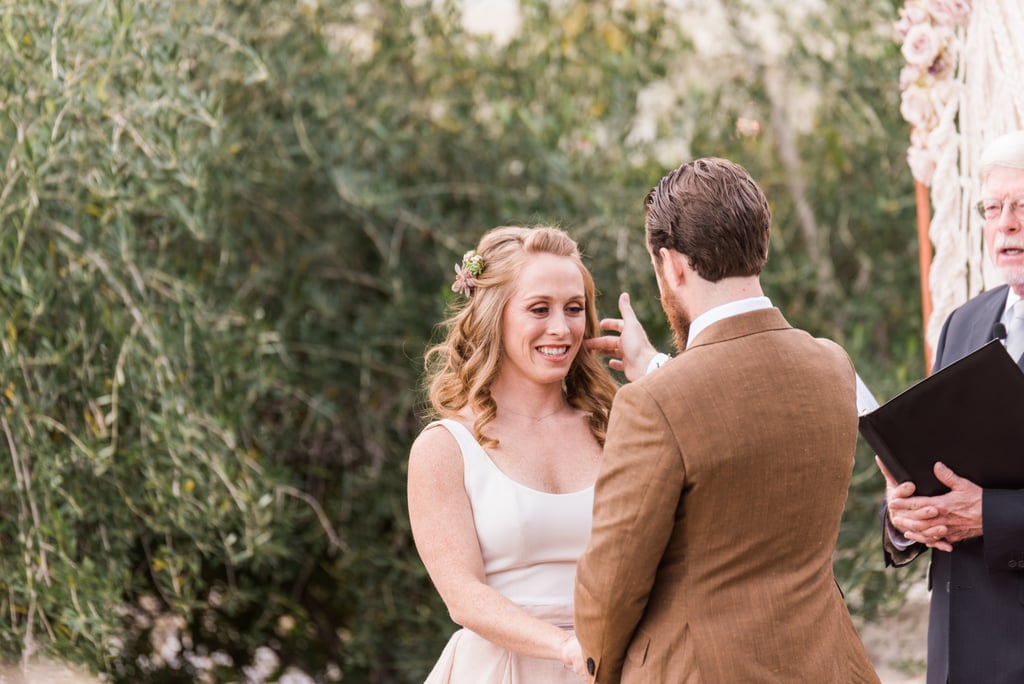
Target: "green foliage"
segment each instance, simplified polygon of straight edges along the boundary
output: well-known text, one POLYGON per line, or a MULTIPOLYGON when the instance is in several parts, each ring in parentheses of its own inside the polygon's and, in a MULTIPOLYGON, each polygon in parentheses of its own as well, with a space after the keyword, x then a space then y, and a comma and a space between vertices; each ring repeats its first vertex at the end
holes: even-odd
MULTIPOLYGON (((856 11, 838 6, 795 31, 786 64, 771 66, 748 44, 755 68, 738 73, 698 53, 659 3, 524 2, 520 30, 504 45, 464 30, 454 3, 360 2, 59 0, 0 7, 0 149, 7 150, 0 182, 1 444, 0 489, 0 653, 12 659, 32 648, 84 664, 116 681, 187 681, 200 677, 200 656, 225 655, 205 676, 233 682, 262 645, 323 680, 420 682, 453 628, 415 553, 404 503, 406 449, 417 431, 421 354, 442 314, 453 264, 490 226, 556 222, 580 238, 602 294, 601 311, 614 315, 616 293, 628 290, 653 339, 666 348, 669 342, 642 236, 641 199, 667 168, 665 138, 698 155, 730 156, 750 168, 772 199, 777 224, 766 287, 793 322, 845 343, 865 379, 883 398, 922 373, 910 180, 901 159, 905 132, 895 108, 897 52, 876 34, 895 10, 880 0, 856 11), (736 133, 737 116, 771 122, 770 68, 801 74, 822 96, 807 107, 813 125, 793 132, 808 202, 820 228, 818 251, 809 248, 775 128, 751 138, 736 133), (658 136, 635 135, 641 91, 667 82, 683 95, 657 118, 658 136), (175 625, 184 650, 160 654, 153 641, 165 625, 175 625), (830 55, 810 39, 835 34, 830 55)), ((869 611, 889 595, 900 575, 882 575, 874 526, 881 484, 866 453, 860 455, 837 560, 841 580, 869 611)))
POLYGON ((427 671, 451 625, 412 548, 404 500, 404 454, 415 432, 419 356, 440 314, 452 260, 491 225, 597 216, 600 222, 580 232, 595 236, 640 190, 619 187, 622 148, 638 90, 682 44, 665 36, 655 7, 590 11, 582 2, 556 10, 540 2, 525 8, 523 33, 499 53, 461 29, 454 11, 399 3, 364 4, 68 2, 4 7, 3 107, 0 136, 8 149, 2 195, 3 431, 11 457, 1 463, 8 510, 0 523, 4 614, 0 646, 9 658, 37 645, 54 656, 83 662, 119 681, 197 676, 195 656, 223 653, 231 659, 215 676, 232 679, 260 645, 271 644, 284 660, 325 676, 337 670, 353 681, 417 680, 427 671), (185 653, 155 653, 150 640, 167 623, 179 625, 185 653))

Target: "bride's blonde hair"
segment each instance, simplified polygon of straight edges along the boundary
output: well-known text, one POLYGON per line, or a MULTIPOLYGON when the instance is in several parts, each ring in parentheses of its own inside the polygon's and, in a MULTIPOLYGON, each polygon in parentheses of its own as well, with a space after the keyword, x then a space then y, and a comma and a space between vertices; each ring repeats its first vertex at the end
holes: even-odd
MULTIPOLYGON (((498 442, 484 433, 484 427, 496 417, 497 406, 491 394, 491 387, 497 376, 504 349, 502 337, 504 310, 513 293, 520 273, 531 255, 544 253, 571 258, 577 265, 583 278, 585 294, 585 339, 600 335, 593 278, 583 262, 576 242, 560 229, 549 227, 504 227, 493 228, 484 235, 476 249, 483 261, 482 273, 473 277, 471 296, 454 301, 448 317, 440 326, 445 334, 443 341, 427 350, 425 357, 425 378, 430 406, 429 417, 455 418, 467 407, 476 416, 473 427, 475 438, 484 446, 495 446, 498 442)), ((603 447, 611 404, 617 387, 610 374, 596 354, 581 347, 563 382, 568 404, 588 414, 590 429, 603 447)))

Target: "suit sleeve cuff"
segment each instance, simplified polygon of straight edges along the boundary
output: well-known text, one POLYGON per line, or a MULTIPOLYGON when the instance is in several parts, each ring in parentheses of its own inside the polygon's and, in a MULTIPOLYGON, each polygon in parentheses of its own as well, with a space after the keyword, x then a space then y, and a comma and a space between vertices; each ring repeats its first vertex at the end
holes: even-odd
POLYGON ((671 359, 670 355, 663 353, 658 353, 650 361, 646 370, 646 374, 650 373, 664 365, 671 359))

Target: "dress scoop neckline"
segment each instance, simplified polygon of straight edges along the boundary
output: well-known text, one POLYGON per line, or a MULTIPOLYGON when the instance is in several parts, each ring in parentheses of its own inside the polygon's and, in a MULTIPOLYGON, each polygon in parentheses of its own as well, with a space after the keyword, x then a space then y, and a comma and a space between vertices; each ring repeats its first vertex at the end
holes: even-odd
MULTIPOLYGON (((450 425, 455 424, 462 432, 464 437, 467 437, 470 444, 475 447, 474 451, 496 472, 505 480, 519 488, 535 494, 552 497, 567 497, 588 494, 594 490, 595 484, 593 483, 585 488, 568 492, 551 492, 530 486, 514 478, 499 467, 476 439, 471 430, 461 422, 455 419, 443 419, 438 422, 448 427, 451 433, 450 425)), ((461 445, 462 441, 453 433, 456 440, 461 445)))

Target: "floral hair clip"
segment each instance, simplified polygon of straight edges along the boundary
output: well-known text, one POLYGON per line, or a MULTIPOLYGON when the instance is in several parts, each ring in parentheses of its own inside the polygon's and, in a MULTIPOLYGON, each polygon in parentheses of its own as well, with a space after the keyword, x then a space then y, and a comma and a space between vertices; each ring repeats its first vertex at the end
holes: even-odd
POLYGON ((474 250, 469 250, 463 256, 461 265, 455 264, 456 279, 452 285, 452 290, 467 297, 472 297, 472 290, 476 285, 475 278, 481 275, 484 269, 484 262, 483 257, 474 250))

